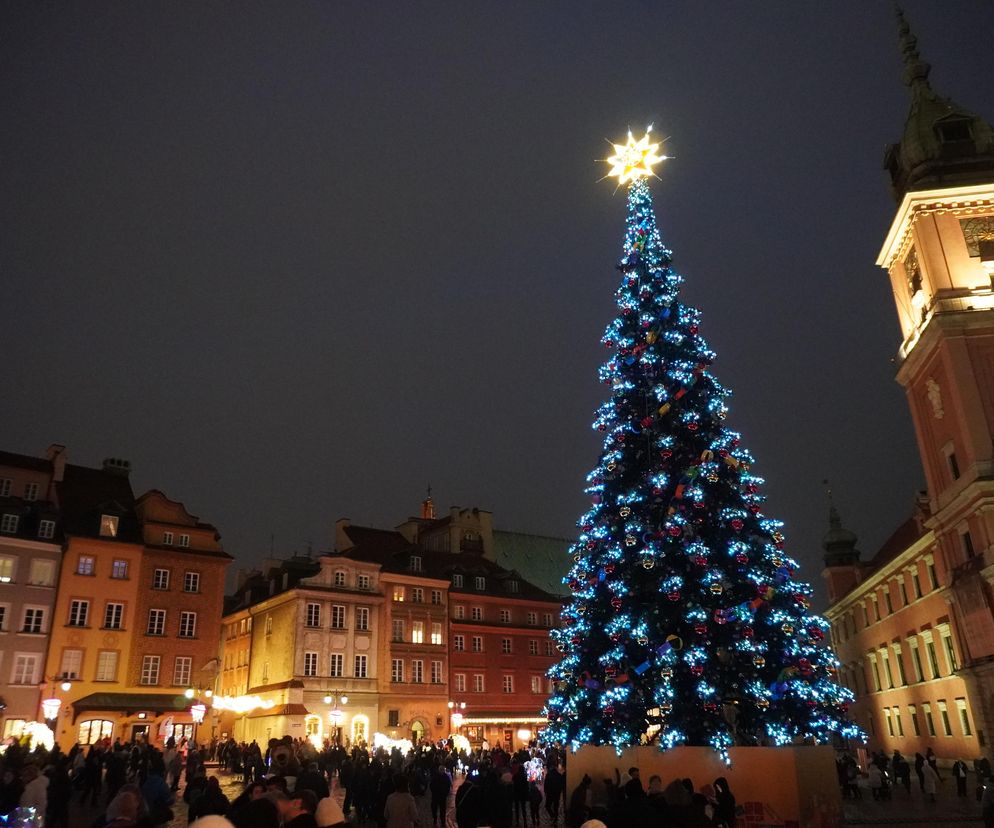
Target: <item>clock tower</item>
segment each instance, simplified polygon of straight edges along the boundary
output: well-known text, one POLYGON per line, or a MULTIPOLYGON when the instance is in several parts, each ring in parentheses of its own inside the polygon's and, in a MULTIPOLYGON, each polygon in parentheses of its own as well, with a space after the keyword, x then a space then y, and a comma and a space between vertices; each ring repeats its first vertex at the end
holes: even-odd
POLYGON ((994 129, 984 119, 934 91, 929 80, 930 67, 919 55, 916 40, 902 14, 898 11, 905 84, 910 88, 911 108, 900 141, 887 149, 885 162, 898 208, 877 262, 889 275, 901 330, 897 379, 906 391, 926 479, 929 509, 925 525, 934 533, 936 570, 957 636, 961 658, 957 670, 979 708, 975 714, 994 727, 994 407, 994 129))

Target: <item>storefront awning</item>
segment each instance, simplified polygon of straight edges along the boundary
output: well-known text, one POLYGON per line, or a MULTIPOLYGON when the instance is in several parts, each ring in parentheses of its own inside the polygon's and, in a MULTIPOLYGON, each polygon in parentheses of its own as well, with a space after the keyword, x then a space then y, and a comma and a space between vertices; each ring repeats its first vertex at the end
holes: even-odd
POLYGON ((73 709, 73 722, 81 713, 89 711, 111 711, 128 713, 146 711, 154 714, 183 712, 187 711, 192 702, 183 695, 165 694, 116 693, 105 692, 90 694, 70 703, 73 709))

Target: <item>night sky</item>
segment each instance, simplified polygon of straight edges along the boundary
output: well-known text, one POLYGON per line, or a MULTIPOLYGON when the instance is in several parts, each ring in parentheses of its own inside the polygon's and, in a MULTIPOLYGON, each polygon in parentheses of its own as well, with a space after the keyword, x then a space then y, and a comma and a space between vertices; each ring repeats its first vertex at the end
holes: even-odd
MULTIPOLYGON (((33 0, 0 7, 0 349, 3 361, 0 449, 39 455, 51 441, 68 445, 70 461, 97 466, 105 455, 130 459, 136 492, 159 487, 221 530, 226 548, 245 566, 269 554, 329 548, 336 517, 390 527, 416 511, 430 480, 438 504, 490 508, 500 528, 567 536, 587 503, 581 491, 601 445, 589 422, 606 391, 595 375, 606 354, 598 339, 612 315, 626 199, 601 177, 610 139, 653 121, 671 156, 653 185, 660 228, 686 281, 684 298, 701 307, 718 379, 734 390, 728 424, 741 432, 767 482, 768 513, 786 520, 789 547, 816 583, 827 515, 823 478, 831 479, 843 517, 869 555, 907 515, 923 480, 903 392, 893 380, 899 331, 885 274, 873 264, 894 212, 881 162, 885 145, 899 137, 908 108, 891 5, 885 2, 504 2, 38 3, 33 0)), ((937 90, 994 119, 994 2, 908 0, 906 9, 937 90)))

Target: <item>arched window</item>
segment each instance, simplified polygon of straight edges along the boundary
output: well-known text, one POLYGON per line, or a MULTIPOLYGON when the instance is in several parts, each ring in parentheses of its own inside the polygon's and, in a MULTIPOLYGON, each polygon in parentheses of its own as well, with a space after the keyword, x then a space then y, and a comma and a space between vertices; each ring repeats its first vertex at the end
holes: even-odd
POLYGON ((83 745, 87 745, 94 744, 105 738, 112 738, 114 726, 112 721, 108 720, 86 720, 79 724, 78 736, 77 741, 83 745))
POLYGON ((358 743, 365 743, 368 739, 369 718, 362 714, 353 716, 352 723, 352 742, 354 745, 358 743))

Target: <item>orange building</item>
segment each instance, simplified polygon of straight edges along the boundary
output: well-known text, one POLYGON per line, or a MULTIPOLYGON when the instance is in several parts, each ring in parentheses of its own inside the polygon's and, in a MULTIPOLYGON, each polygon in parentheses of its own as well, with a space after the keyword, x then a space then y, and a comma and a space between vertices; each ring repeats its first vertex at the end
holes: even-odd
POLYGON ((854 714, 869 735, 871 748, 914 753, 930 746, 946 761, 979 757, 994 732, 994 495, 994 263, 994 129, 980 117, 934 92, 929 81, 929 67, 918 55, 916 41, 902 19, 901 38, 912 105, 901 140, 887 150, 885 161, 899 206, 877 262, 888 272, 902 334, 896 379, 906 390, 927 485, 913 519, 904 524, 869 562, 861 562, 853 537, 833 512, 824 547, 833 642, 842 664, 840 677, 857 695, 854 714))
POLYGON ((65 530, 65 548, 45 673, 53 697, 61 702, 55 737, 64 748, 108 738, 128 741, 140 737, 160 744, 170 735, 191 736, 194 730, 187 690, 205 693, 213 687, 225 569, 230 559, 219 547, 216 529, 200 523, 179 505, 155 490, 135 501, 129 480, 130 465, 123 461, 107 460, 101 470, 68 465, 57 489, 65 530))

